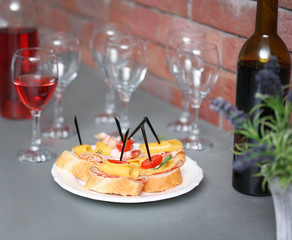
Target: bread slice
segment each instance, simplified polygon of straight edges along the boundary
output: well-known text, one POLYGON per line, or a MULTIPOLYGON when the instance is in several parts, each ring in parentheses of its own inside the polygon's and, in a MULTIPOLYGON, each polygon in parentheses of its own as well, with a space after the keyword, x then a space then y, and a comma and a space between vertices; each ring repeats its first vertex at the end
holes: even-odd
POLYGON ((91 162, 80 158, 72 152, 65 150, 59 157, 56 161, 56 166, 62 169, 68 170, 72 175, 84 181, 88 181, 87 180, 90 175, 90 174, 89 170, 91 166, 94 166, 94 163, 91 162))
POLYGON ((125 177, 112 178, 108 177, 93 175, 92 173, 88 179, 84 187, 87 189, 95 191, 101 193, 112 194, 116 194, 124 196, 137 196, 141 194, 144 184, 145 183, 136 181, 132 181, 125 177))
POLYGON ((175 161, 177 167, 170 171, 164 172, 162 170, 162 172, 158 174, 148 175, 148 181, 144 184, 143 191, 146 192, 159 192, 168 190, 177 186, 181 184, 183 180, 181 175, 180 166, 182 166, 185 160, 185 153, 183 150, 174 156, 172 160, 175 161))
POLYGON ((183 180, 182 179, 181 172, 179 168, 177 168, 169 172, 165 173, 148 176, 148 180, 144 185, 143 189, 141 189, 145 192, 152 192, 150 193, 156 192, 160 192, 168 190, 177 186, 181 184, 183 180))

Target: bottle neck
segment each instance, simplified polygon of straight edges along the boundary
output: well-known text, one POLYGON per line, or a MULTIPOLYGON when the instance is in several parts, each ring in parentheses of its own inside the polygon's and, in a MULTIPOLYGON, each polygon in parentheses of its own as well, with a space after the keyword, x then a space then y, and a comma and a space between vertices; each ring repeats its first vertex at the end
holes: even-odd
POLYGON ((266 35, 272 34, 276 34, 277 32, 277 28, 278 8, 278 0, 258 0, 257 3, 256 27, 255 32, 255 33, 260 34, 268 34, 266 35))

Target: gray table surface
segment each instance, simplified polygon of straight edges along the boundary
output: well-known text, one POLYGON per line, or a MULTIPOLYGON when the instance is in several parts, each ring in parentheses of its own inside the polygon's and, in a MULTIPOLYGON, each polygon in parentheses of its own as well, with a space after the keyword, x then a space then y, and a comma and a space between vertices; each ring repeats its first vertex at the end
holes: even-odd
MULTIPOLYGON (((14 121, 0 118, 0 240, 29 239, 101 239, 105 240, 140 239, 163 239, 208 240, 212 239, 229 240, 270 240, 275 239, 275 222, 273 205, 271 197, 253 197, 240 194, 233 189, 231 183, 232 169, 232 155, 230 151, 232 144, 232 137, 221 130, 202 121, 200 125, 202 136, 213 140, 214 148, 207 152, 198 153, 186 151, 186 154, 197 162, 204 171, 204 178, 200 185, 190 192, 175 198, 156 202, 133 204, 110 203, 93 200, 81 197, 68 192, 55 183, 51 174, 51 169, 54 161, 37 164, 21 163, 16 158, 17 150, 28 147, 31 137, 31 120, 14 121)), ((112 132, 114 126, 109 127, 99 126, 94 123, 94 117, 97 112, 103 110, 105 86, 102 75, 82 64, 77 78, 66 90, 64 98, 64 107, 65 121, 73 126, 73 117, 77 114, 83 141, 89 144, 96 143, 93 135, 101 131, 112 132)), ((150 118, 153 125, 161 135, 163 133, 170 138, 182 138, 186 134, 176 134, 168 131, 165 124, 174 120, 179 116, 180 110, 138 89, 132 96, 129 110, 131 126, 136 126, 146 115, 150 118)), ((43 140, 43 144, 52 148, 59 154, 64 150, 79 144, 75 136, 66 140, 43 140)), ((41 129, 49 126, 52 121, 53 101, 50 101, 43 111, 41 122, 41 129)))

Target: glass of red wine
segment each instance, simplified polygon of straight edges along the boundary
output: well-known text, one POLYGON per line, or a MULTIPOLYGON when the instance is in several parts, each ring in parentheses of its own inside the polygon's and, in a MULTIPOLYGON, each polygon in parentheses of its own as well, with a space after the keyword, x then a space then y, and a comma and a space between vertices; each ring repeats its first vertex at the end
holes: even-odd
POLYGON ((33 117, 32 132, 32 140, 29 149, 18 151, 18 160, 25 162, 41 162, 53 159, 56 157, 56 153, 49 149, 44 147, 41 145, 40 124, 40 117, 42 109, 52 96, 56 87, 58 79, 58 72, 57 57, 53 51, 45 48, 26 48, 18 50, 14 53, 11 66, 12 82, 21 100, 28 109, 33 117))

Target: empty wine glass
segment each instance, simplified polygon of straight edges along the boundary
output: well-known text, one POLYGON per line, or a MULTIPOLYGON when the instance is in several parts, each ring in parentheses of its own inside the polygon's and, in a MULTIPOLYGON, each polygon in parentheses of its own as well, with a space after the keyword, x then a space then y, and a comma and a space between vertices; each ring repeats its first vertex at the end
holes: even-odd
POLYGON ((63 95, 66 88, 77 76, 77 71, 80 65, 81 55, 80 44, 79 39, 75 36, 69 33, 62 32, 59 32, 48 35, 42 36, 40 38, 40 46, 48 48, 53 50, 56 55, 58 60, 58 64, 59 78, 56 90, 54 94, 55 101, 54 110, 54 117, 52 126, 47 129, 43 131, 43 136, 47 138, 60 139, 64 139, 69 137, 73 134, 74 130, 70 127, 66 125, 64 121, 63 110, 63 95))
MULTIPOLYGON (((101 26, 95 27, 92 34, 90 44, 91 53, 97 68, 103 71, 103 66, 102 62, 105 44, 107 39, 114 36, 125 34, 123 35, 129 34, 129 29, 126 25, 114 23, 108 23, 101 26)), ((115 91, 107 77, 105 77, 105 81, 107 88, 105 98, 105 102, 104 111, 96 115, 95 120, 96 124, 112 124, 116 121, 114 120, 115 114, 115 91)))
MULTIPOLYGON (((168 65, 169 70, 174 77, 177 81, 178 85, 180 85, 180 81, 178 81, 178 77, 176 73, 173 69, 176 52, 177 48, 180 43, 186 43, 192 40, 204 41, 206 37, 204 32, 196 31, 186 28, 188 29, 182 29, 171 31, 168 35, 166 44, 165 49, 166 60, 168 65)), ((175 121, 168 124, 168 128, 172 131, 181 132, 188 132, 191 125, 191 119, 189 111, 189 99, 187 95, 187 91, 183 91, 183 100, 182 104, 183 106, 183 110, 179 119, 175 121)))
POLYGON ((110 38, 106 42, 103 61, 106 74, 111 83, 118 93, 121 101, 121 106, 119 118, 123 134, 128 129, 130 125, 128 117, 128 104, 130 100, 132 92, 135 90, 144 79, 147 71, 147 50, 144 42, 141 38, 131 35, 126 36, 118 36, 110 38))
POLYGON ((214 145, 208 140, 199 137, 200 130, 198 124, 199 109, 202 101, 211 90, 217 81, 219 70, 219 58, 216 45, 208 42, 204 42, 190 41, 189 43, 180 43, 176 53, 174 72, 175 70, 180 83, 179 85, 183 91, 189 92, 188 93, 192 118, 192 126, 189 131, 189 136, 186 138, 181 140, 187 150, 198 150, 200 151, 209 149, 214 145))
POLYGON ((32 133, 32 140, 29 149, 18 152, 18 158, 20 161, 33 162, 41 162, 53 159, 57 156, 51 149, 45 148, 41 145, 40 128, 40 117, 42 109, 52 96, 57 84, 58 74, 57 58, 52 50, 41 48, 24 48, 16 51, 13 57, 11 66, 12 82, 21 100, 31 113, 33 118, 32 133))

